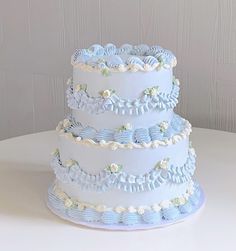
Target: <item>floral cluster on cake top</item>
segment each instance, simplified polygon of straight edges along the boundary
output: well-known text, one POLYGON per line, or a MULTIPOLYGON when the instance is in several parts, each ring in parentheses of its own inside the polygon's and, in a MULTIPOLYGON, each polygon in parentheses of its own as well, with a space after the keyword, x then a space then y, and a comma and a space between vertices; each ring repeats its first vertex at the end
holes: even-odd
POLYGON ((78 67, 83 70, 92 71, 100 71, 105 74, 111 72, 140 71, 150 71, 157 70, 163 67, 168 68, 176 66, 177 62, 176 58, 172 52, 163 48, 159 46, 149 46, 144 44, 136 45, 125 44, 118 48, 113 44, 110 43, 104 46, 104 47, 98 44, 93 45, 87 49, 77 49, 73 55, 72 54, 71 62, 73 66, 78 67))

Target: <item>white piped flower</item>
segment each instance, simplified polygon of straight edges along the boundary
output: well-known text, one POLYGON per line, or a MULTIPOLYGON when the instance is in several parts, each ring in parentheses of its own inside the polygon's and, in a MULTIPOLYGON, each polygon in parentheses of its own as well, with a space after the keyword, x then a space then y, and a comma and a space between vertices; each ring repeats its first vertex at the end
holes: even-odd
POLYGON ((64 119, 63 122, 63 126, 64 128, 72 126, 71 125, 71 123, 69 119, 64 119))
POLYGON ((126 131, 127 130, 131 130, 132 129, 132 125, 129 123, 128 122, 125 126, 126 131))
POLYGON ((136 213, 137 211, 137 209, 132 206, 128 207, 128 212, 132 213, 136 213))
POLYGON ((152 96, 156 96, 158 92, 158 88, 153 87, 152 89, 151 87, 150 94, 152 96))
POLYGON ((82 138, 80 137, 76 137, 76 141, 80 142, 82 138))
POLYGON ((86 92, 87 90, 87 84, 77 84, 74 89, 76 93, 77 92, 82 91, 82 90, 86 92))
POLYGON ((178 86, 180 85, 180 83, 178 79, 174 78, 173 83, 174 84, 178 86))
POLYGON ((145 213, 145 207, 141 206, 138 208, 138 214, 142 214, 141 215, 145 213))
POLYGON ((144 90, 144 94, 152 97, 157 95, 159 90, 159 87, 155 86, 157 87, 154 87, 148 88, 144 90))
POLYGON ((179 205, 182 205, 186 203, 186 199, 182 196, 183 197, 179 197, 179 205))
POLYGON ((69 208, 73 205, 73 201, 69 198, 67 198, 64 202, 65 207, 69 208))
POLYGON ((81 85, 79 84, 78 83, 75 87, 75 91, 78 92, 81 90, 81 85))
POLYGON ((96 207, 96 211, 101 212, 107 211, 106 210, 106 206, 104 205, 97 205, 96 207))
POLYGON ((82 203, 78 203, 77 206, 78 209, 82 211, 82 209, 83 211, 85 207, 82 203))
POLYGON ((159 212, 161 209, 161 208, 158 204, 154 204, 153 203, 152 208, 155 212, 159 212))
POLYGON ((118 130, 122 132, 123 131, 128 130, 132 130, 132 125, 129 123, 124 124, 126 125, 121 126, 118 130))
POLYGON ((109 169, 112 173, 116 173, 120 171, 122 167, 122 166, 115 163, 111 163, 113 164, 110 164, 109 169))
POLYGON ((51 154, 51 155, 55 156, 59 155, 59 149, 58 148, 54 150, 51 154))
POLYGON ((186 203, 186 199, 183 197, 178 197, 180 198, 176 198, 172 200, 172 203, 177 206, 182 205, 186 203))
POLYGON ((70 167, 76 164, 77 162, 74 160, 70 159, 65 161, 65 166, 69 168, 70 167))
POLYGON ((160 203, 161 208, 168 208, 172 205, 171 201, 167 200, 165 200, 160 203))
POLYGON ((166 121, 162 121, 159 125, 161 132, 165 132, 168 128, 169 127, 169 123, 166 121))
POLYGON ((156 164, 156 168, 159 169, 164 169, 164 170, 168 169, 169 159, 169 158, 165 159, 164 159, 160 161, 156 164))
POLYGON ((110 170, 113 172, 117 172, 119 169, 118 165, 114 163, 113 162, 110 166, 110 170))
POLYGON ((102 93, 102 97, 107 98, 109 98, 111 95, 111 91, 109 90, 104 90, 102 93))
POLYGON ((118 205, 115 209, 115 210, 117 213, 121 213, 127 210, 123 207, 119 206, 118 205))

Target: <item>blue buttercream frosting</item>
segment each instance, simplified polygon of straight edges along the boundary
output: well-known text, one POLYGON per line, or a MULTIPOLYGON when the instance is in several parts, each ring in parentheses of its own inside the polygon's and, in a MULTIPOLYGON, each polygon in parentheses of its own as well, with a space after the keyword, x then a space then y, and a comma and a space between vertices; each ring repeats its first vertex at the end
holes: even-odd
POLYGON ((167 127, 169 128, 165 131, 163 135, 165 136, 163 137, 169 138, 175 133, 171 127, 167 127))
POLYGON ((48 193, 48 199, 49 203, 51 203, 54 207, 55 208, 61 210, 64 208, 64 204, 62 200, 61 200, 57 197, 53 194, 55 193, 48 193))
POLYGON ((183 120, 179 119, 181 118, 179 115, 175 114, 175 116, 173 116, 171 123, 173 130, 178 131, 180 131, 183 126, 183 120))
POLYGON ((141 44, 139 45, 133 46, 131 52, 129 53, 133 55, 144 56, 147 51, 149 50, 149 46, 145 44, 141 44))
POLYGON ((174 207, 167 208, 162 210, 162 214, 164 218, 164 219, 169 220, 173 220, 177 218, 178 218, 179 214, 180 216, 180 210, 179 212, 178 208, 173 206, 174 207))
POLYGON ((112 43, 103 46, 96 44, 91 46, 87 49, 77 49, 73 55, 72 54, 71 62, 73 65, 82 64, 89 66, 95 69, 102 69, 106 68, 111 70, 115 68, 119 68, 121 66, 128 66, 127 70, 130 70, 130 65, 133 65, 139 67, 141 66, 140 70, 145 70, 144 64, 155 68, 152 69, 158 69, 159 64, 162 63, 164 67, 174 67, 176 64, 176 58, 173 53, 159 46, 150 46, 143 44, 132 46, 134 45, 125 44, 118 48, 112 43), (114 63, 110 63, 114 60, 113 55, 120 58, 114 63))
POLYGON ((136 129, 134 133, 134 141, 138 143, 149 143, 151 140, 151 138, 150 138, 148 129, 142 128, 138 128, 140 129, 136 129))
POLYGON ((116 54, 116 46, 113 44, 110 43, 108 44, 104 47, 104 54, 105 56, 114 55, 116 54))
POLYGON ((93 209, 89 208, 87 208, 83 210, 82 216, 84 221, 89 222, 99 221, 100 217, 100 213, 99 213, 93 209))
POLYGON ((149 64, 149 65, 153 66, 153 65, 158 63, 158 61, 155 57, 151 56, 148 56, 144 58, 143 61, 145 64, 149 64))
POLYGON ((94 138, 96 134, 96 130, 94 128, 90 127, 85 127, 87 128, 83 128, 81 131, 78 136, 79 136, 83 139, 92 139, 94 138))
POLYGON ((160 127, 157 125, 153 126, 149 128, 149 133, 152 141, 157 140, 163 140, 163 134, 160 130, 160 127))
POLYGON ((118 224, 120 221, 120 214, 117 213, 112 211, 106 211, 102 213, 101 219, 102 223, 110 225, 111 224, 118 224))
POLYGON ((195 194, 191 195, 193 196, 190 196, 189 200, 191 204, 192 202, 192 206, 193 204, 194 206, 197 205, 199 199, 197 195, 195 194))
POLYGON ((136 214, 138 213, 124 212, 122 216, 122 222, 126 225, 132 225, 137 224, 139 223, 141 219, 140 215, 136 214))
POLYGON ((123 62, 120 56, 114 55, 113 55, 109 57, 106 61, 107 66, 113 68, 119 67, 119 64, 120 66, 123 62))
POLYGON ((132 136, 133 134, 132 130, 124 130, 122 131, 118 131, 114 133, 114 137, 115 141, 120 142, 118 143, 126 144, 132 142, 133 142, 132 136))
POLYGON ((185 213, 190 213, 191 212, 193 208, 192 204, 188 201, 186 204, 182 205, 179 206, 179 208, 180 212, 184 214, 185 213))
POLYGON ((92 45, 90 48, 89 46, 89 51, 93 52, 92 53, 92 55, 99 56, 97 57, 102 56, 103 56, 105 52, 104 46, 103 48, 102 46, 98 44, 96 44, 92 45))
POLYGON ((117 54, 121 55, 124 54, 130 54, 132 50, 133 46, 129 44, 124 44, 119 48, 117 48, 117 54))
POLYGON ((148 223, 149 224, 155 224, 159 222, 161 222, 162 219, 161 212, 147 211, 143 214, 143 218, 144 222, 148 223))
POLYGON ((78 208, 70 208, 68 209, 67 210, 67 214, 72 218, 79 220, 83 220, 83 210, 79 210, 78 208))
POLYGON ((128 58, 126 62, 127 64, 132 65, 137 65, 135 64, 143 66, 144 64, 144 63, 139 57, 135 56, 132 56, 128 57, 128 58))
POLYGON ((103 129, 99 131, 98 131, 95 137, 96 141, 100 142, 101 140, 110 141, 114 141, 114 131, 110 129, 103 129))

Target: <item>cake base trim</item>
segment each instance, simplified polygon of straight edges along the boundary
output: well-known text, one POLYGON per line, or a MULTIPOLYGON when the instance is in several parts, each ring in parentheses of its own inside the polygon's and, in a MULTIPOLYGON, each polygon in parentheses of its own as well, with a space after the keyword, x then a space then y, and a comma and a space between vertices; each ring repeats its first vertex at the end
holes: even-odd
POLYGON ((115 224, 111 223, 110 219, 116 214, 111 215, 107 214, 107 215, 99 213, 95 215, 93 212, 87 211, 85 213, 87 221, 81 219, 81 215, 77 212, 65 207, 63 202, 58 199, 53 193, 52 187, 49 188, 47 205, 50 210, 55 214, 61 218, 79 225, 94 228, 113 230, 123 230, 125 231, 158 228, 168 226, 176 223, 181 222, 189 218, 203 207, 205 203, 205 197, 203 191, 199 185, 195 184, 196 185, 196 189, 194 193, 186 204, 175 207, 168 208, 164 210, 159 214, 143 214, 138 219, 137 213, 123 214, 121 219, 115 224), (54 198, 58 200, 57 203, 53 203, 54 198), (122 222, 129 220, 128 225, 122 222))

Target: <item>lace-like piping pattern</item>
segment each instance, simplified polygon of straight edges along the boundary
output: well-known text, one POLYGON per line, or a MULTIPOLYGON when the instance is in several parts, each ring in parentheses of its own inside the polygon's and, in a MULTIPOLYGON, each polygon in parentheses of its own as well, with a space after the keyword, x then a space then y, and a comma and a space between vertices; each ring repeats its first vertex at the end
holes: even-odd
POLYGON ((120 115, 141 115, 151 110, 166 110, 174 108, 178 102, 179 90, 178 80, 174 80, 171 92, 168 94, 160 92, 152 96, 144 93, 138 98, 132 101, 120 98, 119 96, 114 93, 109 97, 97 96, 99 97, 90 97, 86 90, 82 89, 78 91, 74 91, 73 82, 71 78, 68 82, 69 86, 66 92, 68 105, 71 109, 82 110, 86 111, 92 114, 99 114, 103 113, 107 111, 113 112, 120 115))
POLYGON ((155 189, 159 187, 166 182, 170 182, 178 184, 190 181, 194 173, 195 169, 195 152, 193 148, 190 148, 188 157, 185 164, 182 166, 175 166, 172 164, 165 168, 155 167, 148 172, 142 175, 134 175, 128 174, 121 169, 113 173, 110 169, 106 168, 95 175, 88 173, 81 168, 77 162, 73 160, 69 160, 70 164, 69 167, 63 164, 60 159, 59 150, 55 153, 52 160, 51 165, 56 175, 57 179, 65 183, 73 183, 79 185, 83 189, 99 191, 105 191, 114 188, 122 190, 128 192, 137 192, 150 191, 155 189))

